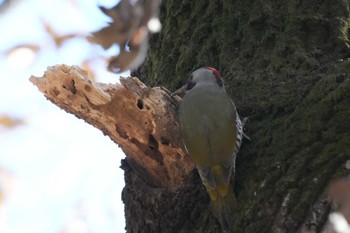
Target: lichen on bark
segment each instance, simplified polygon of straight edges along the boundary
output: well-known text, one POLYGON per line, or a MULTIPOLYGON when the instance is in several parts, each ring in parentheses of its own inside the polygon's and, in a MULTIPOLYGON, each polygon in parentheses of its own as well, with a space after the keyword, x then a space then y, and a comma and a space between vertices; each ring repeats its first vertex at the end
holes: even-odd
MULTIPOLYGON (((234 1, 220 0, 215 1, 163 0, 160 11, 163 30, 150 38, 150 47, 145 63, 133 73, 150 87, 146 86, 134 78, 121 80, 123 88, 91 82, 80 69, 62 67, 53 74, 67 78, 43 92, 47 97, 61 107, 99 128, 121 146, 128 157, 122 164, 125 174, 126 185, 123 191, 125 207, 127 232, 208 232, 217 233, 221 230, 210 210, 209 199, 192 164, 183 152, 176 117, 176 100, 163 88, 149 88, 152 86, 163 86, 172 90, 182 85, 189 73, 199 67, 211 65, 221 71, 228 91, 235 103, 240 114, 250 118, 245 131, 253 141, 244 142, 237 158, 235 184, 237 203, 234 219, 234 232, 326 232, 325 227, 331 206, 326 194, 327 187, 331 180, 349 173, 345 166, 350 157, 350 76, 350 51, 349 47, 350 27, 350 2, 346 0, 263 1, 243 0, 234 1), (120 116, 120 109, 126 114, 120 116)), ((45 84, 41 78, 32 78, 38 84, 45 84)), ((59 79, 50 79, 54 83, 59 79)))
MULTIPOLYGON (((313 0, 300 1, 292 0, 280 2, 275 1, 190 1, 163 0, 161 10, 162 32, 152 37, 147 61, 134 74, 149 85, 162 85, 174 91, 186 80, 187 74, 199 67, 210 65, 221 71, 226 82, 226 86, 241 115, 251 117, 245 131, 252 139, 251 143, 244 143, 237 159, 235 186, 238 203, 234 224, 236 232, 320 232, 327 220, 327 216, 331 208, 326 193, 329 182, 335 178, 349 174, 344 164, 350 158, 350 150, 347 144, 350 140, 350 125, 346 119, 350 119, 350 66, 349 31, 350 23, 349 1, 339 0, 334 1, 328 0, 322 2, 313 0)), ((203 218, 199 218, 198 231, 205 231, 212 226, 203 218)), ((202 215, 208 215, 208 209, 204 209, 202 215)))

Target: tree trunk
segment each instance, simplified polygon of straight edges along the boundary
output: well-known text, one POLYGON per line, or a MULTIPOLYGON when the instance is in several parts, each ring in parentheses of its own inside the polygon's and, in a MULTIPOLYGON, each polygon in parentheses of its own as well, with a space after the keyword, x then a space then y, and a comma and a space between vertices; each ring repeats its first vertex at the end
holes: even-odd
MULTIPOLYGON (((350 157, 350 82, 349 78, 350 64, 349 34, 350 20, 348 0, 335 0, 245 1, 219 1, 163 0, 161 10, 162 31, 150 38, 151 43, 146 62, 133 74, 150 86, 159 85, 174 90, 185 82, 187 75, 201 66, 212 66, 220 70, 226 83, 226 87, 242 116, 248 116, 250 120, 246 126, 245 133, 251 137, 251 142, 244 141, 236 162, 235 191, 237 202, 234 224, 234 232, 327 232, 327 219, 331 206, 326 193, 329 182, 335 178, 349 174, 344 165, 350 157)), ((175 188, 151 185, 130 167, 127 158, 121 166, 125 171, 126 186, 123 192, 125 207, 127 232, 133 233, 140 232, 220 232, 220 228, 210 209, 209 199, 195 170, 191 182, 175 188)))
MULTIPOLYGON (((184 83, 188 74, 202 66, 212 66, 221 71, 228 91, 235 103, 240 114, 250 118, 245 130, 251 141, 244 141, 236 161, 236 174, 233 180, 237 202, 233 224, 234 232, 240 233, 289 232, 293 233, 332 232, 327 222, 327 217, 332 207, 327 195, 327 188, 331 180, 350 174, 345 165, 350 158, 350 51, 349 47, 350 25, 349 0, 308 0, 270 1, 254 0, 221 1, 163 0, 160 11, 163 30, 150 38, 150 47, 146 61, 134 74, 149 86, 163 86, 173 91, 184 83)), ((192 163, 183 151, 176 114, 180 99, 173 96, 164 88, 146 86, 136 78, 121 79, 121 85, 99 84, 88 78, 86 73, 79 68, 62 65, 49 68, 43 77, 32 77, 31 81, 55 104, 98 128, 120 146, 126 154, 126 159, 122 161, 126 184, 122 195, 125 205, 126 227, 128 233, 186 233, 197 232, 220 233, 221 229, 210 208, 209 198, 192 163)), ((344 197, 335 191, 349 185, 347 181, 336 183, 332 196, 344 197)))

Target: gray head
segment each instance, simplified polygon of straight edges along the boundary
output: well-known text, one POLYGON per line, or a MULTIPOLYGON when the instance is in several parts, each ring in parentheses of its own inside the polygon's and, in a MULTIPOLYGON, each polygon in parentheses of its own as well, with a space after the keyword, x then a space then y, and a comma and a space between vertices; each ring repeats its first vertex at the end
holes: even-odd
POLYGON ((213 85, 217 86, 221 89, 222 88, 223 89, 224 87, 223 80, 219 71, 212 67, 203 67, 198 69, 191 73, 187 82, 186 87, 186 91, 188 91, 197 86, 204 85, 213 85))
POLYGON ((203 67, 196 70, 190 74, 186 84, 182 87, 173 93, 173 95, 178 95, 182 96, 187 92, 191 91, 194 88, 200 86, 213 86, 217 87, 225 92, 223 80, 219 71, 212 67, 203 67))

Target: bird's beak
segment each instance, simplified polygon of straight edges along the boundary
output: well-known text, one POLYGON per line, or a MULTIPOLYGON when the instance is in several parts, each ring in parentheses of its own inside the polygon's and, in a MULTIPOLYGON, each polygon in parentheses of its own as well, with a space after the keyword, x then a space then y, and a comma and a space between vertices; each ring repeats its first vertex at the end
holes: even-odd
POLYGON ((172 96, 179 95, 177 96, 183 97, 185 94, 186 89, 186 85, 183 86, 174 92, 173 91, 172 96))

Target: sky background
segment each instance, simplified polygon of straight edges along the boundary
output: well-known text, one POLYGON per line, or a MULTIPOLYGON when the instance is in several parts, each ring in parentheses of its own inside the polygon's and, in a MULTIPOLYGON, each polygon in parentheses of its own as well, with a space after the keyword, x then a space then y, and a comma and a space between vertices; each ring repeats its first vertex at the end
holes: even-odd
POLYGON ((106 0, 17 0, 13 6, 0 13, 0 81, 0 117, 5 115, 24 122, 15 128, 0 127, 0 172, 0 192, 5 193, 0 203, 0 233, 94 233, 125 232, 124 207, 121 201, 121 192, 124 185, 123 171, 119 168, 121 160, 124 156, 118 146, 96 129, 84 122, 58 108, 46 99, 28 79, 31 75, 42 76, 47 67, 57 64, 79 65, 88 60, 98 82, 118 83, 118 76, 107 72, 104 57, 117 52, 116 47, 106 52, 97 45, 92 45, 82 38, 70 39, 58 48, 52 38, 44 29, 43 22, 47 23, 56 32, 60 34, 76 33, 85 35, 104 26, 108 20, 98 9, 96 5, 113 6, 118 1, 106 0), (29 49, 10 50, 19 45, 30 45, 36 48, 34 53, 29 49))

